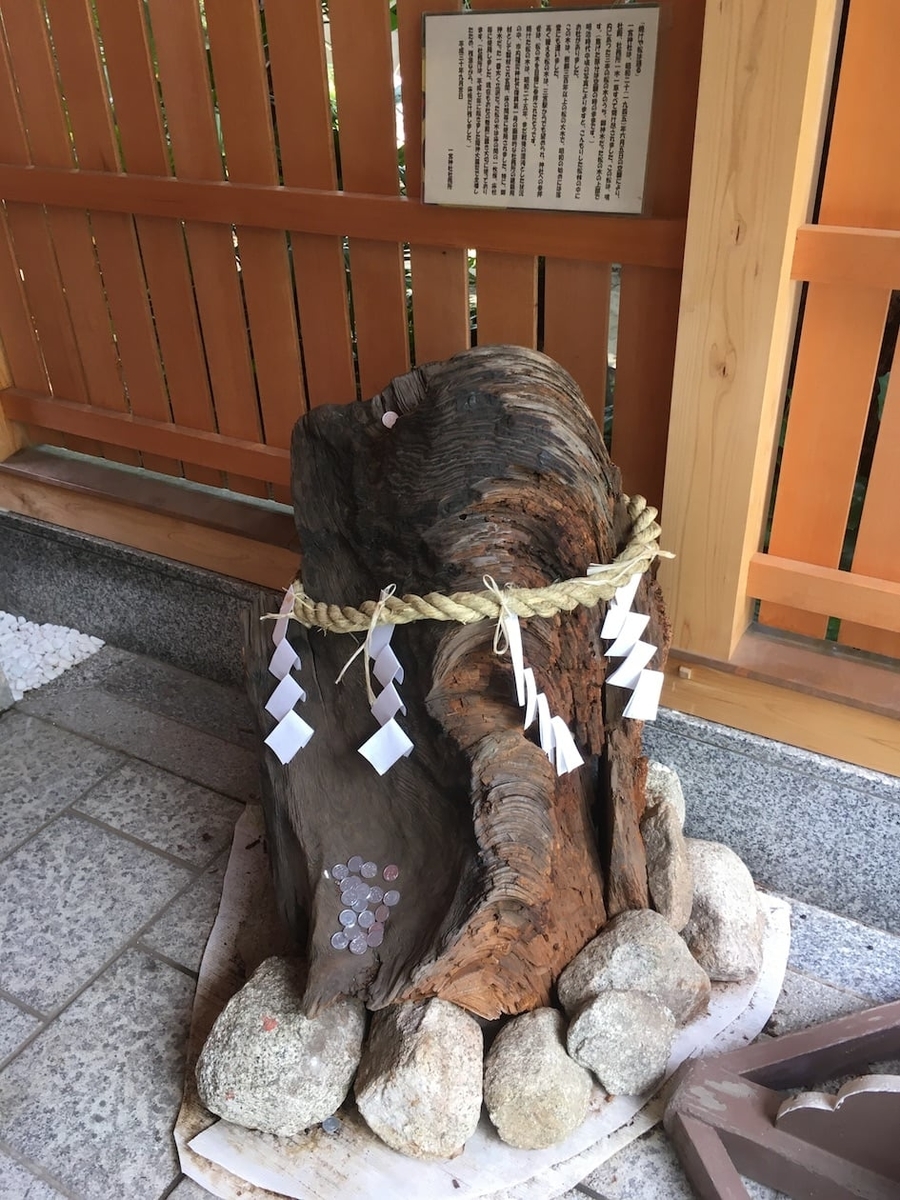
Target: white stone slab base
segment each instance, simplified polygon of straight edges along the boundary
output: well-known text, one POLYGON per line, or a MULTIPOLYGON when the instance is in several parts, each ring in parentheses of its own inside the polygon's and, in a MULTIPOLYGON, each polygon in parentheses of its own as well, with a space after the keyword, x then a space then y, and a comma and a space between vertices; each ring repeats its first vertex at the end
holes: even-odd
MULTIPOLYGON (((589 1116, 579 1130, 563 1143, 544 1151, 518 1151, 501 1143, 485 1115, 462 1155, 449 1162, 423 1163, 393 1152, 368 1130, 349 1099, 340 1111, 341 1132, 330 1135, 317 1128, 292 1138, 277 1138, 218 1120, 199 1103, 193 1080, 194 1061, 218 1012, 262 959, 286 948, 273 943, 267 931, 273 927, 271 886, 262 843, 261 810, 250 807, 237 825, 219 912, 201 967, 194 1012, 185 1093, 175 1132, 183 1172, 222 1200, 257 1200, 284 1196, 302 1200, 369 1200, 373 1195, 428 1196, 430 1200, 459 1200, 482 1197, 492 1200, 547 1200, 564 1192, 661 1119, 663 1102, 656 1096, 608 1097, 598 1086, 594 1091, 589 1116)), ((772 1012, 783 982, 790 942, 790 908, 783 900, 759 894, 766 921, 762 970, 758 979, 745 984, 714 984, 709 1010, 680 1032, 669 1065, 670 1075, 687 1057, 735 1049, 756 1039, 772 1012)))

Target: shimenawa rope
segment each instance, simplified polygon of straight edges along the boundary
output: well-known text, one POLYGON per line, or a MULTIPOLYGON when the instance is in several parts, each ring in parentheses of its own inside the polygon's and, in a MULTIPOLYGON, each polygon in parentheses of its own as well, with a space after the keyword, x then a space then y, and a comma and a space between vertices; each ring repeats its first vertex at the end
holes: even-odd
POLYGON ((365 601, 358 608, 315 601, 306 594, 299 579, 293 583, 294 601, 291 616, 302 625, 339 633, 368 632, 374 624, 405 624, 421 620, 454 621, 463 624, 498 618, 504 610, 521 617, 549 617, 580 606, 593 607, 602 601, 612 599, 617 589, 627 583, 636 572, 645 572, 656 557, 673 557, 657 545, 661 530, 656 520, 657 512, 642 496, 624 497, 632 524, 630 540, 619 555, 609 564, 590 564, 585 576, 557 582, 540 588, 491 588, 478 592, 462 592, 447 596, 432 592, 424 596, 383 594, 377 601, 365 601))

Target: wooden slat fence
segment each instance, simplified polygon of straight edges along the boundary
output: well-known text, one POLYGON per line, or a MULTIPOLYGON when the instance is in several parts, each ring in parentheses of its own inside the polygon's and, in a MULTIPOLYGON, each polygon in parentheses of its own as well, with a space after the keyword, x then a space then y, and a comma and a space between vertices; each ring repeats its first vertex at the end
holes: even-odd
POLYGON ((892 371, 900 313, 900 130, 896 115, 900 104, 900 7, 892 0, 850 0, 817 224, 803 227, 797 240, 792 276, 808 283, 791 390, 767 554, 756 555, 750 564, 749 594, 761 600, 761 623, 817 638, 829 635, 845 645, 900 658, 900 510, 895 493, 900 470, 900 369, 892 371))
MULTIPOLYGON (((331 0, 326 17, 318 0, 18 0, 3 7, 0 48, 0 336, 8 368, 0 400, 6 421, 20 422, 31 442, 62 442, 70 448, 253 495, 287 499, 289 430, 307 406, 369 397, 412 363, 446 357, 471 343, 510 341, 546 349, 574 374, 599 422, 607 416, 607 345, 612 263, 622 267, 612 449, 630 489, 661 498, 705 0, 663 0, 647 209, 643 217, 442 209, 421 204, 421 20, 423 12, 461 10, 461 0, 331 0), (395 84, 401 79, 405 140, 398 155, 395 84)), ((537 0, 473 0, 473 9, 538 7, 537 0)), ((584 7, 586 0, 552 0, 557 9, 584 7)))

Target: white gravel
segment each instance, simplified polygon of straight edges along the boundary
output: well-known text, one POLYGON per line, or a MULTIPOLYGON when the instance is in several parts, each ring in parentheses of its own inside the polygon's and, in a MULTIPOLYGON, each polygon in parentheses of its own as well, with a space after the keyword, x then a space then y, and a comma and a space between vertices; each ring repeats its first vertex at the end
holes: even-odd
POLYGON ((51 624, 37 625, 20 616, 0 611, 0 669, 6 677, 14 700, 21 700, 25 692, 37 688, 62 674, 66 670, 97 652, 104 644, 102 640, 65 627, 51 624))

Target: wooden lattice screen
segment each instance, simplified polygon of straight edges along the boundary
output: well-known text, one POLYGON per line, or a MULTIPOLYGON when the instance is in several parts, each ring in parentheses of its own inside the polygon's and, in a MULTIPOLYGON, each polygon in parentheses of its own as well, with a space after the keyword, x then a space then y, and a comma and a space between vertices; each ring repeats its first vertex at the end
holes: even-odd
POLYGON ((798 236, 792 275, 808 282, 767 555, 756 555, 750 567, 749 594, 763 598, 759 618, 764 624, 819 638, 829 634, 845 645, 900 658, 900 628, 896 584, 900 582, 900 510, 895 493, 900 467, 900 370, 892 370, 900 321, 900 155, 900 8, 894 0, 850 0, 817 224, 802 228, 798 236))
MULTIPOLYGON (((30 438, 252 494, 286 496, 288 433, 305 406, 368 397, 415 361, 443 358, 468 345, 473 328, 480 344, 507 341, 542 347, 574 374, 601 421, 607 399, 607 337, 611 264, 622 264, 613 432, 614 452, 629 488, 661 497, 705 0, 663 0, 646 216, 635 218, 432 208, 421 204, 421 13, 462 7, 451 0, 330 0, 325 18, 320 0, 20 0, 3 7, 0 50, 0 330, 11 383, 0 395, 5 418, 28 425, 30 438), (392 21, 396 23, 406 142, 398 155, 392 21)), ((474 9, 526 9, 537 5, 476 0, 474 9)))

